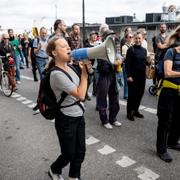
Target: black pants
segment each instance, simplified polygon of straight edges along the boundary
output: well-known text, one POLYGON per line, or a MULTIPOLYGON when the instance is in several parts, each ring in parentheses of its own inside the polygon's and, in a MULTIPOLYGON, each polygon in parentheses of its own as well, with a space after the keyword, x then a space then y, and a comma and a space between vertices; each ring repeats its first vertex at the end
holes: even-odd
POLYGON ((52 172, 58 174, 62 174, 62 168, 63 168, 70 163, 69 177, 76 178, 80 178, 80 175, 81 165, 84 159, 86 149, 85 146, 85 124, 84 117, 70 117, 65 115, 61 113, 60 112, 55 120, 55 126, 59 141, 60 142, 61 154, 57 159, 51 166, 52 172))
POLYGON ((112 123, 116 121, 117 120, 116 117, 120 109, 119 100, 119 92, 118 92, 115 79, 111 79, 113 78, 109 75, 111 74, 100 74, 98 79, 97 86, 97 92, 96 96, 97 100, 97 107, 99 111, 100 119, 103 125, 109 122, 112 123), (107 108, 107 104, 109 105, 109 120, 107 117, 107 111, 106 113, 107 108), (108 97, 109 102, 107 103, 107 95, 108 97))
POLYGON ((128 82, 128 92, 127 109, 127 114, 131 114, 136 111, 138 111, 141 101, 142 98, 144 93, 146 79, 145 77, 145 73, 143 72, 139 72, 141 73, 137 73, 135 76, 131 77, 133 78, 133 82, 128 82))
POLYGON ((32 70, 33 75, 35 82, 37 79, 37 74, 36 73, 37 69, 36 62, 36 58, 33 56, 31 56, 32 70))
POLYGON ((178 144, 177 143, 180 137, 180 120, 179 116, 180 106, 180 96, 176 90, 169 88, 163 88, 160 95, 158 103, 158 110, 157 114, 158 118, 157 137, 157 142, 156 144, 157 148, 157 152, 161 153, 165 153, 167 150, 167 144, 172 145, 178 144))

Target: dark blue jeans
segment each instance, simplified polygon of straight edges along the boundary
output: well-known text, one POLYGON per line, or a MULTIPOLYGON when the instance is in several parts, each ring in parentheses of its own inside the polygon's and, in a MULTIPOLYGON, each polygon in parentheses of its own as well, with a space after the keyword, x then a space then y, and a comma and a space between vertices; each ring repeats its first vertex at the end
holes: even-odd
POLYGON ((55 120, 55 126, 58 138, 60 143, 61 153, 61 154, 57 159, 51 166, 52 172, 58 174, 62 174, 62 168, 63 168, 70 163, 69 177, 74 178, 80 178, 81 165, 84 159, 86 149, 85 144, 85 121, 83 116, 81 117, 73 117, 67 116, 59 112, 56 119, 55 120))

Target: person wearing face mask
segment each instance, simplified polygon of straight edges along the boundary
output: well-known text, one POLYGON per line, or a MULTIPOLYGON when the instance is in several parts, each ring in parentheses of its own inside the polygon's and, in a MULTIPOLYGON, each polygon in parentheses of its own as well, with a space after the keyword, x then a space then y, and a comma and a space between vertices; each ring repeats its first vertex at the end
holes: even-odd
POLYGON ((33 45, 34 51, 36 58, 36 64, 40 77, 41 80, 43 78, 43 74, 44 68, 46 65, 48 61, 48 55, 46 53, 46 48, 48 40, 47 31, 48 30, 44 27, 41 27, 40 30, 40 37, 38 37, 34 40, 33 45))
POLYGON ((125 66, 126 67, 126 71, 128 84, 128 91, 127 110, 127 119, 131 121, 135 121, 134 117, 143 118, 145 117, 139 112, 139 108, 141 101, 142 97, 144 93, 146 78, 145 71, 146 73, 146 66, 147 50, 140 45, 142 45, 143 37, 141 33, 142 32, 137 32, 134 37, 134 43, 136 43, 127 50, 125 66))

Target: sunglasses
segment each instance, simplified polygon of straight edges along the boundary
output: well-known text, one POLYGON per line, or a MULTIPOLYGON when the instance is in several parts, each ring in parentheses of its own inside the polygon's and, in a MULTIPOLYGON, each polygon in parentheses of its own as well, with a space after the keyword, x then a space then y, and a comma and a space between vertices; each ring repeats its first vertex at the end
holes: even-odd
POLYGON ((2 38, 5 39, 10 39, 8 38, 2 38))
POLYGON ((129 36, 128 38, 133 38, 133 36, 129 36))

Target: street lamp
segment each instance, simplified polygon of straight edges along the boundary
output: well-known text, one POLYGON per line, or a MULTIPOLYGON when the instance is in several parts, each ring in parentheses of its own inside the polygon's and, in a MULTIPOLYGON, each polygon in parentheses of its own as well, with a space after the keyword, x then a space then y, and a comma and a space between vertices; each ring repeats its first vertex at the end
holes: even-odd
POLYGON ((85 5, 84 0, 82 0, 82 26, 83 40, 84 45, 85 43, 85 5))

